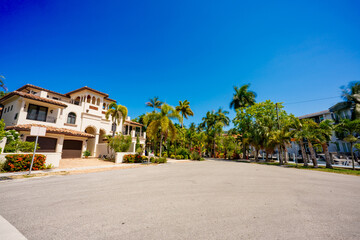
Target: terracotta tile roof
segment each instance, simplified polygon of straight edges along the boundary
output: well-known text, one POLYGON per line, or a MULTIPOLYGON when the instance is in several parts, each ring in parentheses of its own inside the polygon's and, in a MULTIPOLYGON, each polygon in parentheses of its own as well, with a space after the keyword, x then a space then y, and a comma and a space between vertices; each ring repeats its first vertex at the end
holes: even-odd
POLYGON ((80 88, 67 93, 65 95, 69 96, 70 94, 84 90, 88 90, 104 96, 106 97, 110 96, 107 94, 99 91, 86 86, 80 88))
POLYGON ((126 125, 126 123, 140 126, 145 126, 143 124, 136 122, 128 120, 126 120, 125 123, 126 125))
POLYGON ((48 133, 65 134, 64 135, 72 136, 87 137, 92 138, 95 136, 94 135, 87 133, 79 131, 64 128, 60 128, 49 126, 38 124, 21 124, 23 125, 10 126, 6 127, 5 130, 9 130, 13 129, 17 131, 30 131, 32 126, 43 127, 44 127, 48 130, 45 131, 48 133))
POLYGON ((115 102, 116 104, 116 100, 106 97, 103 99, 113 102, 115 102))
POLYGON ((66 104, 59 101, 54 100, 37 96, 33 94, 29 94, 24 92, 14 91, 10 93, 1 98, 0 99, 0 103, 9 98, 13 96, 19 96, 30 99, 34 100, 48 103, 64 107, 68 107, 67 106, 66 104))
POLYGON ((32 88, 45 91, 51 93, 59 95, 65 97, 69 97, 65 95, 60 93, 56 92, 40 87, 30 84, 27 84, 23 86, 16 90, 17 91, 21 91, 28 88, 32 88))

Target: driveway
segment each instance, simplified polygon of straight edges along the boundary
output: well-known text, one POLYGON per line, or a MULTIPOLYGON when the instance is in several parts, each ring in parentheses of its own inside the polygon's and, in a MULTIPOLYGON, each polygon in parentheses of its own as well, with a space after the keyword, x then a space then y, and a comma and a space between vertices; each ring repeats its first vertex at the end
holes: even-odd
POLYGON ((28 239, 251 239, 360 239, 360 210, 359 206, 360 194, 360 177, 254 164, 220 161, 174 163, 138 168, 85 174, 34 179, 16 180, 9 182, 0 182, 0 214, 28 239))

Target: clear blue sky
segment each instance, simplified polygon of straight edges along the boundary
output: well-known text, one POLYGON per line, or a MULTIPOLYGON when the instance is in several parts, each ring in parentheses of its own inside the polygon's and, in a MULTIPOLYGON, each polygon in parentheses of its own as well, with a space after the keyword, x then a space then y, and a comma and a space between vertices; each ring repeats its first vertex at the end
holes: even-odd
MULTIPOLYGON (((150 110, 144 104, 150 97, 157 96, 171 105, 177 105, 179 100, 189 100, 195 115, 190 121, 199 122, 208 110, 216 110, 221 106, 228 110, 234 87, 251 82, 251 89, 258 93, 258 102, 268 99, 288 103, 314 99, 340 96, 340 87, 351 81, 360 80, 360 1, 238 1, 196 1, 192 0, 172 1, 144 1, 138 0, 130 1, 52 0, 1 0, 0 5, 0 73, 6 77, 6 84, 11 91, 27 83, 64 93, 85 85, 105 92, 129 109, 129 116, 134 117, 150 110)), ((286 111, 299 115, 323 110, 339 101, 341 97, 314 102, 287 105, 286 111)), ((235 116, 232 110, 230 117, 235 116)))

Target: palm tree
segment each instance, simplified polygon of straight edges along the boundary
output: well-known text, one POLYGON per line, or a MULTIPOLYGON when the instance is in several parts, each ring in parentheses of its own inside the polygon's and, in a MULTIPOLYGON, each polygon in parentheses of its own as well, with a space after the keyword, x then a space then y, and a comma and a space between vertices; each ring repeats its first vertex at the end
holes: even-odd
POLYGON ((146 106, 151 107, 155 110, 154 111, 155 113, 156 109, 161 109, 161 105, 164 103, 158 99, 160 98, 156 96, 156 97, 151 98, 153 99, 149 99, 149 102, 146 102, 146 106))
POLYGON ((304 142, 303 140, 305 136, 304 127, 304 122, 297 118, 292 118, 292 123, 291 128, 293 129, 292 134, 293 132, 293 136, 300 146, 302 158, 304 163, 305 168, 306 167, 308 167, 308 160, 307 155, 305 149, 304 142))
POLYGON ((340 134, 344 136, 342 140, 350 143, 352 163, 352 169, 355 170, 355 166, 353 150, 353 146, 358 140, 358 139, 355 135, 360 133, 360 119, 354 120, 352 121, 348 119, 343 119, 337 126, 336 124, 335 130, 343 134, 340 134))
POLYGON ((105 114, 105 116, 107 120, 111 117, 113 124, 113 131, 112 135, 114 138, 116 130, 116 126, 120 124, 121 120, 124 122, 126 118, 128 113, 128 109, 124 106, 119 104, 118 106, 115 102, 112 102, 109 106, 109 108, 105 114))
POLYGON ((317 169, 318 165, 315 152, 313 145, 313 141, 314 142, 318 141, 317 134, 315 130, 317 126, 317 125, 313 120, 309 119, 304 119, 303 124, 304 122, 304 133, 303 131, 304 136, 307 140, 308 145, 310 153, 311 158, 313 163, 313 167, 317 169))
POLYGON ((322 146, 325 155, 326 167, 327 168, 333 168, 331 164, 331 159, 328 147, 328 144, 331 139, 331 137, 333 133, 333 128, 332 121, 328 119, 322 121, 315 130, 317 137, 316 141, 322 146))
POLYGON ((235 93, 233 94, 233 98, 231 102, 230 103, 230 109, 234 108, 235 110, 242 107, 247 107, 252 105, 255 103, 256 93, 248 90, 250 86, 250 84, 245 84, 239 88, 235 86, 234 87, 235 93))
POLYGON ((342 88, 343 90, 342 95, 343 99, 353 106, 354 107, 354 111, 352 115, 352 119, 354 120, 356 119, 360 119, 360 82, 358 81, 354 82, 350 82, 350 83, 347 88, 343 86, 342 88))
POLYGON ((181 122, 181 126, 183 129, 183 118, 189 119, 188 118, 188 116, 192 116, 194 115, 192 110, 191 109, 189 105, 191 103, 187 100, 183 101, 179 101, 179 106, 176 106, 176 112, 177 110, 180 114, 181 112, 182 117, 181 122))
POLYGON ((173 140, 174 140, 176 136, 177 130, 172 120, 179 120, 181 117, 177 111, 172 107, 167 104, 162 104, 160 112, 156 113, 157 112, 149 113, 144 117, 144 122, 146 123, 151 119, 152 119, 151 123, 148 125, 147 132, 149 137, 154 139, 156 138, 158 133, 160 134, 160 158, 162 155, 162 145, 164 140, 165 142, 168 137, 173 140))

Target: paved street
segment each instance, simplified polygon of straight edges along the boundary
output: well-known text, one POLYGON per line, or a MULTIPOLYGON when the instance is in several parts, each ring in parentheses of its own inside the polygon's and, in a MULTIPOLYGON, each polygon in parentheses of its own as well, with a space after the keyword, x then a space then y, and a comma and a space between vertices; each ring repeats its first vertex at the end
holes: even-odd
POLYGON ((360 239, 360 177, 353 176, 243 163, 220 161, 173 163, 162 165, 67 176, 55 176, 44 178, 15 180, 8 182, 0 182, 0 215, 13 225, 28 239, 208 239, 360 239))

